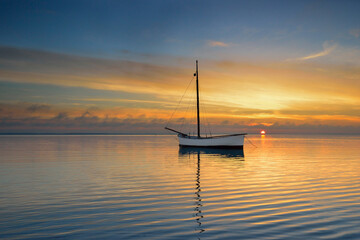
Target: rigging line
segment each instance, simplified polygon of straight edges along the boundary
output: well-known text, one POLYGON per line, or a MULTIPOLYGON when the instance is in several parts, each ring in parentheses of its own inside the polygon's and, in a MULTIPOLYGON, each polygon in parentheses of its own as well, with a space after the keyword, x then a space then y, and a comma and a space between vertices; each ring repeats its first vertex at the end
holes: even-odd
POLYGON ((202 123, 205 123, 205 124, 202 124, 201 127, 202 131, 206 134, 207 137, 207 133, 206 124, 205 117, 206 117, 205 114, 203 107, 202 96, 200 88, 200 85, 199 87, 199 100, 201 103, 200 105, 199 103, 200 109, 200 113, 201 111, 200 118, 202 123))
POLYGON ((194 88, 192 92, 193 94, 191 100, 192 100, 190 109, 189 110, 189 115, 190 113, 187 123, 187 127, 189 131, 189 134, 195 135, 196 126, 196 113, 197 109, 196 104, 196 87, 194 84, 194 88))
POLYGON ((183 116, 182 119, 180 127, 180 131, 183 131, 185 125, 186 127, 187 123, 188 125, 187 120, 189 112, 189 109, 192 104, 192 95, 193 93, 191 89, 188 99, 186 111, 185 111, 183 116))
POLYGON ((204 119, 203 108, 202 104, 203 105, 201 101, 201 94, 200 85, 199 87, 199 108, 200 112, 199 110, 200 114, 200 123, 202 123, 200 126, 200 129, 203 134, 207 134, 206 129, 203 121, 204 119))
POLYGON ((186 122, 186 118, 190 105, 192 105, 193 101, 194 92, 189 93, 192 94, 189 99, 188 105, 186 110, 185 113, 185 114, 182 120, 180 127, 180 131, 182 131, 183 127, 186 122))
MULTIPOLYGON (((203 118, 201 119, 205 120, 202 122, 205 122, 204 129, 209 132, 210 136, 212 136, 210 125, 208 119, 208 115, 207 117, 208 113, 207 110, 206 105, 203 100, 202 103, 200 107, 201 107, 203 114, 202 113, 203 118)), ((201 94, 199 94, 200 96, 200 100, 201 98, 201 94)))
POLYGON ((189 107, 191 103, 189 99, 186 110, 184 113, 184 114, 180 120, 180 125, 179 129, 181 129, 178 131, 182 132, 183 127, 186 122, 186 118, 189 107))
POLYGON ((208 119, 208 112, 205 104, 203 104, 204 106, 204 111, 206 115, 206 118, 205 119, 207 124, 208 130, 210 134, 210 136, 212 136, 211 129, 208 119))
POLYGON ((208 129, 210 134, 211 137, 212 135, 211 128, 210 124, 208 120, 209 119, 208 116, 209 115, 206 108, 205 107, 205 111, 207 115, 207 116, 206 120, 208 129))
POLYGON ((186 89, 179 102, 178 103, 178 104, 174 112, 173 112, 166 125, 166 127, 168 126, 170 121, 171 121, 174 114, 178 109, 179 106, 182 100, 188 89, 191 84, 191 83, 195 77, 196 76, 193 76, 186 89))
POLYGON ((192 106, 190 110, 190 115, 191 113, 189 120, 189 133, 193 135, 195 135, 195 133, 197 130, 197 100, 195 96, 196 94, 196 86, 194 86, 195 90, 193 92, 192 103, 191 107, 192 106))
POLYGON ((195 86, 193 101, 192 107, 193 107, 191 119, 192 122, 191 123, 192 131, 194 136, 198 134, 196 134, 197 130, 197 105, 196 90, 196 86, 195 86))
POLYGON ((246 136, 245 135, 245 139, 252 145, 256 148, 257 148, 257 146, 251 142, 249 138, 246 136))
MULTIPOLYGON (((205 122, 204 127, 206 133, 208 132, 211 137, 212 135, 209 122, 208 123, 208 118, 207 114, 208 116, 206 105, 202 98, 202 95, 200 90, 199 88, 199 97, 202 103, 200 106, 202 110, 203 114, 202 113, 203 119, 202 117, 204 124, 205 122)), ((200 86, 198 87, 200 88, 200 86)))
POLYGON ((206 133, 206 137, 208 133, 209 135, 210 133, 209 129, 206 123, 207 121, 207 115, 206 113, 204 104, 203 103, 201 108, 202 114, 202 119, 201 117, 203 124, 204 122, 203 126, 204 132, 206 133))
POLYGON ((211 137, 211 132, 209 127, 207 118, 207 114, 205 110, 205 107, 204 110, 204 119, 205 125, 204 123, 206 131, 211 137))

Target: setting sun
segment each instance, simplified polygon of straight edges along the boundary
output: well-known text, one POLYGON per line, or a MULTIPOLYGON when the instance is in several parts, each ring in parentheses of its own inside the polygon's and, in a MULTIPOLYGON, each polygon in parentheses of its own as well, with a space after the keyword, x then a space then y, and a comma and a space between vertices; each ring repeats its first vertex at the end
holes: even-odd
POLYGON ((262 129, 260 133, 262 134, 260 135, 265 135, 267 133, 263 130, 262 129))

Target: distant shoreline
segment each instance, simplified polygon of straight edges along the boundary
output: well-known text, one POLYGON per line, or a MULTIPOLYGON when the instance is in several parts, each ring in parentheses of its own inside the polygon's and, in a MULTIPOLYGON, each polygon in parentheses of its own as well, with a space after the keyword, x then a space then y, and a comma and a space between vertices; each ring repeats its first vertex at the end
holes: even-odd
POLYGON ((165 135, 163 136, 169 135, 173 135, 171 134, 166 134, 148 133, 0 133, 0 135, 165 135))
MULTIPOLYGON (((65 135, 69 136, 74 135, 97 135, 102 136, 100 135, 119 136, 130 136, 128 135, 138 136, 145 135, 152 136, 156 135, 161 136, 170 136, 175 134, 161 133, 0 133, 0 136, 22 135, 36 135, 40 136, 43 135, 47 136, 54 135, 60 135, 58 136, 65 135)), ((268 133, 268 134, 264 136, 279 135, 344 135, 355 136, 360 135, 360 133, 268 133)), ((247 133, 250 135, 261 135, 258 133, 247 133)), ((212 135, 216 136, 215 135, 227 134, 225 133, 217 133, 212 135)))

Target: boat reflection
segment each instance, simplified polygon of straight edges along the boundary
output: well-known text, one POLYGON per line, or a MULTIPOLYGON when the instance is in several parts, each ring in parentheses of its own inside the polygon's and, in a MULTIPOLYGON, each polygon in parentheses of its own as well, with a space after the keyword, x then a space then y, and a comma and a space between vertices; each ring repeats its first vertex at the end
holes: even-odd
POLYGON ((187 147, 180 147, 179 150, 179 154, 180 156, 187 155, 198 154, 202 154, 216 156, 228 158, 234 158, 242 160, 244 160, 244 153, 243 149, 231 149, 211 148, 207 148, 187 147))
MULTIPOLYGON (((204 217, 202 213, 202 201, 200 193, 201 192, 200 179, 200 153, 197 153, 197 164, 196 181, 195 196, 196 194, 195 201, 195 212, 194 216, 196 217, 196 221, 198 225, 195 229, 196 231, 197 229, 198 234, 200 234, 206 230, 202 227, 201 219, 204 217)), ((200 235, 198 235, 198 239, 200 239, 200 235)))
POLYGON ((234 159, 244 161, 244 154, 243 149, 225 149, 207 148, 185 147, 179 147, 179 157, 182 158, 189 156, 189 158, 195 157, 197 160, 196 178, 195 187, 195 202, 194 215, 197 225, 195 229, 198 235, 198 239, 200 239, 200 234, 206 230, 202 225, 202 220, 204 217, 202 210, 203 206, 201 195, 201 187, 200 183, 201 169, 201 156, 207 156, 225 158, 230 159, 234 159))

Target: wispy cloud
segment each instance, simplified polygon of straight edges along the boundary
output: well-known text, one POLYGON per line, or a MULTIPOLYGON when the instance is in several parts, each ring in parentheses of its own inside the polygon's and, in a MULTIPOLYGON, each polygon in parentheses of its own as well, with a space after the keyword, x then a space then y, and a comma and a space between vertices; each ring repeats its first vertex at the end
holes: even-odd
POLYGON ((351 29, 349 32, 349 34, 357 38, 359 38, 360 36, 360 28, 356 29, 351 29))
POLYGON ((161 93, 167 87, 167 94, 172 90, 176 90, 179 85, 189 74, 184 68, 155 64, 132 61, 84 57, 43 51, 6 47, 0 46, 0 81, 5 81, 35 83, 56 85, 72 87, 83 87, 97 89, 117 90, 129 92, 146 92, 156 94, 161 93))
MULTIPOLYGON (((129 109, 101 109, 89 108, 65 109, 56 105, 48 105, 51 113, 46 115, 34 112, 29 115, 28 108, 35 104, 24 102, 20 103, 4 104, 0 104, 0 108, 4 110, 0 117, 0 133, 33 133, 52 132, 67 133, 71 132, 76 133, 84 132, 101 133, 165 133, 163 128, 167 121, 168 113, 165 115, 159 112, 152 114, 155 109, 149 110, 143 109, 130 113, 129 109), (117 111, 123 111, 118 114, 113 113, 117 111)), ((290 108, 289 111, 285 110, 275 114, 270 111, 266 114, 259 112, 249 112, 248 115, 228 114, 227 113, 208 116, 213 132, 230 132, 243 130, 249 132, 259 132, 259 129, 266 127, 268 130, 275 133, 287 132, 312 133, 317 132, 350 133, 360 133, 360 116, 348 116, 340 115, 345 112, 337 112, 337 115, 330 115, 320 114, 315 115, 310 111, 294 111, 290 108)), ((171 123, 173 128, 180 127, 185 119, 176 117, 171 123)), ((332 104, 320 106, 322 107, 333 109, 332 104)), ((188 118, 189 127, 195 127, 192 121, 188 118)), ((244 112, 246 109, 238 111, 244 112)), ((311 106, 318 105, 313 103, 311 106)))
POLYGON ((229 45, 229 44, 224 42, 218 41, 213 41, 211 40, 207 42, 207 45, 213 47, 228 47, 229 45))
MULTIPOLYGON (((43 99, 24 98, 28 103, 20 103, 7 106, 0 101, 0 132, 21 131, 51 131, 61 128, 64 132, 79 131, 88 131, 113 132, 119 129, 123 132, 160 132, 178 101, 185 87, 184 81, 192 78, 192 69, 158 63, 148 63, 84 57, 22 49, 0 47, 0 81, 5 82, 1 86, 2 102, 14 100, 8 90, 12 88, 15 96, 20 88, 29 92, 25 96, 43 96, 43 99), (33 83, 40 90, 33 92, 33 83), (52 100, 48 94, 56 95, 52 100)), ((358 132, 360 121, 359 114, 359 65, 340 65, 315 62, 298 61, 285 63, 238 62, 229 60, 219 62, 203 61, 201 90, 203 94, 202 101, 206 106, 209 118, 215 125, 221 121, 229 120, 229 129, 240 124, 244 126, 255 123, 259 126, 269 124, 274 129, 293 129, 299 124, 308 124, 310 129, 318 124, 329 126, 329 131, 342 124, 346 124, 358 132)), ((358 51, 344 49, 340 44, 329 58, 343 58, 355 60, 360 56, 358 51)), ((185 117, 187 101, 174 116, 179 119, 185 117)), ((325 43, 323 52, 330 53, 337 45, 325 43)), ((218 132, 227 132, 222 123, 218 124, 218 132)))
POLYGON ((334 50, 335 50, 337 46, 336 44, 330 45, 329 43, 325 42, 323 45, 323 50, 319 52, 308 55, 303 57, 292 59, 287 59, 288 61, 293 60, 298 60, 303 61, 316 58, 325 56, 329 54, 334 50))

